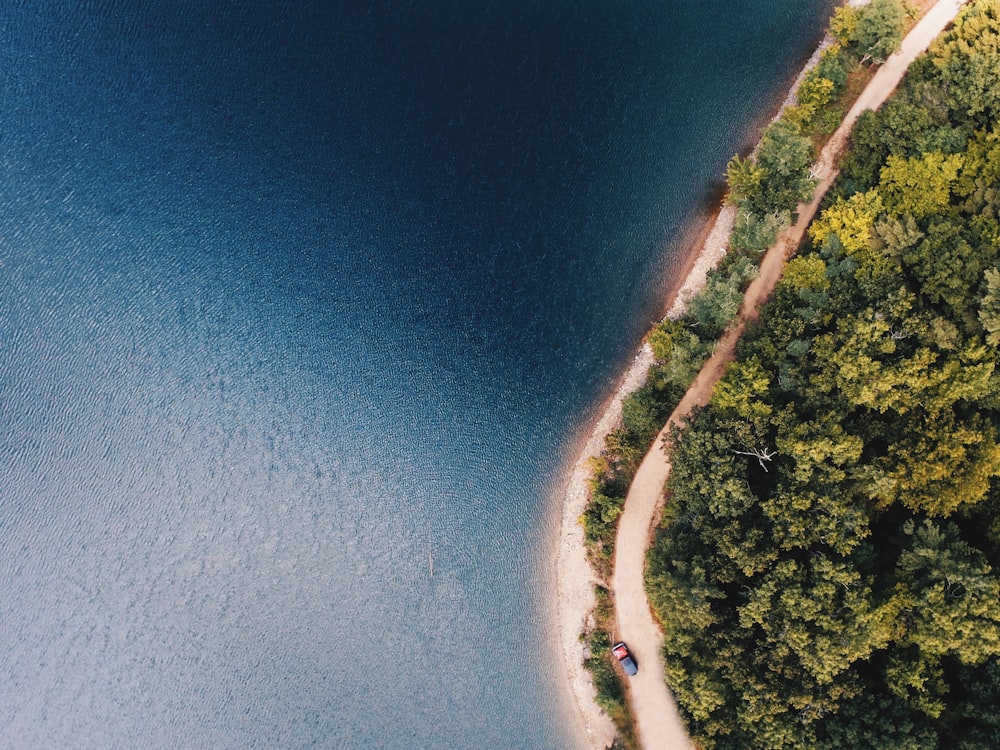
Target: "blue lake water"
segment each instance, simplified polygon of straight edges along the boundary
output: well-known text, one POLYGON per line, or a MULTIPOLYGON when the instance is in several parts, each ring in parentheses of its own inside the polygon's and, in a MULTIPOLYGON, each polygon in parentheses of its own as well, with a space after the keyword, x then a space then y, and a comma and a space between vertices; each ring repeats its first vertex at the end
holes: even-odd
POLYGON ((571 748, 580 746, 551 623, 552 547, 558 515, 550 500, 574 441, 662 305, 684 229, 711 195, 723 170, 814 45, 832 0, 569 1, 455 0, 243 1, 7 0, 0 9, 0 746, 12 748, 571 748))

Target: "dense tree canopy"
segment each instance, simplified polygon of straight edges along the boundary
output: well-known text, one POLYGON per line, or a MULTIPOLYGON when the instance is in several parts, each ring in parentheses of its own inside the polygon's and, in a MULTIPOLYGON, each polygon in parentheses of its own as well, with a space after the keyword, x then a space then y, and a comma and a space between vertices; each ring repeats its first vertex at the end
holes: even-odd
MULTIPOLYGON (((667 676, 692 733, 701 748, 1000 748, 1000 487, 1000 22, 1000 0, 976 0, 912 70, 892 102, 860 120, 840 180, 810 231, 811 244, 789 265, 774 295, 709 404, 675 437, 669 499, 650 559, 647 590, 666 631, 667 676)), ((799 151, 782 141, 782 159, 735 160, 728 175, 744 209, 760 213, 758 175, 798 164, 799 151)), ((846 43, 860 44, 867 25, 895 29, 896 12, 877 0, 864 14, 840 13, 836 30, 846 43)), ((679 329, 663 332, 663 352, 688 334, 679 329)))
POLYGON ((858 18, 850 36, 851 41, 855 43, 862 54, 878 62, 884 61, 896 48, 901 41, 905 25, 904 9, 898 0, 873 0, 858 11, 858 18))

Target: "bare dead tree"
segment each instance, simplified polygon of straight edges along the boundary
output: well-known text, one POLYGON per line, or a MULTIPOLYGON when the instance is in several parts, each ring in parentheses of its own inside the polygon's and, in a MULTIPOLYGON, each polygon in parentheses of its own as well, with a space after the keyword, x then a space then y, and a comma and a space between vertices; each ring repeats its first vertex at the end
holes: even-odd
POLYGON ((732 452, 738 455, 743 455, 757 458, 758 461, 762 469, 766 472, 768 471, 765 461, 770 462, 777 454, 777 450, 771 450, 764 448, 746 451, 733 449, 732 452))

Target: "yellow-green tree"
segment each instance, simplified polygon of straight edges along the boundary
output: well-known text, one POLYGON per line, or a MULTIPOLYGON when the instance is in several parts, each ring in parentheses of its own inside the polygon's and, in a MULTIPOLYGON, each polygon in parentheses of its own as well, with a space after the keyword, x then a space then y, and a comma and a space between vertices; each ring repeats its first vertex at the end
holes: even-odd
POLYGON ((826 242, 832 235, 836 237, 847 254, 857 253, 868 248, 875 220, 883 209, 883 200, 879 190, 871 190, 864 193, 858 193, 846 199, 841 199, 825 210, 819 218, 811 224, 808 231, 813 242, 820 244, 826 242))
POLYGON ((964 161, 960 154, 945 155, 936 151, 913 158, 890 155, 881 171, 879 192, 887 211, 897 214, 908 214, 918 220, 931 215, 938 215, 946 212, 950 203, 951 191, 964 161))

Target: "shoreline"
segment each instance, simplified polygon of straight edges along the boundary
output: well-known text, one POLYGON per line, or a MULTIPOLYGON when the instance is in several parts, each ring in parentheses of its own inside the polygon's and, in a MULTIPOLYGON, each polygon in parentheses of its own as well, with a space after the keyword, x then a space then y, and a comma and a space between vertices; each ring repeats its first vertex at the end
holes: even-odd
MULTIPOLYGON (((554 501, 559 503, 560 522, 555 564, 556 592, 556 629, 561 642, 568 682, 579 722, 592 747, 601 750, 611 745, 618 732, 612 721, 596 702, 596 690, 583 662, 588 655, 580 635, 592 626, 596 600, 594 588, 598 581, 587 558, 583 530, 578 520, 584 511, 589 497, 590 457, 600 456, 607 435, 620 423, 624 398, 644 384, 653 361, 652 349, 644 339, 638 351, 616 382, 614 390, 597 414, 581 450, 570 453, 577 456, 564 476, 569 476, 556 490, 554 501)), ((727 205, 723 198, 714 209, 693 220, 690 235, 677 278, 681 283, 668 285, 663 318, 680 318, 691 298, 705 286, 707 275, 725 256, 736 213, 735 206, 727 205)), ((774 114, 766 119, 760 131, 779 116, 793 102, 798 85, 831 41, 825 34, 781 98, 774 114)), ((848 0, 854 4, 865 0, 848 0)))
MULTIPOLYGON (((587 558, 583 529, 578 520, 583 513, 589 498, 590 458, 601 454, 607 434, 620 424, 623 400, 644 384, 654 360, 650 345, 644 340, 628 367, 619 378, 614 391, 601 410, 571 468, 568 479, 557 492, 561 507, 560 534, 556 554, 556 623, 576 713, 591 747, 602 750, 611 745, 618 732, 610 718, 596 703, 596 690, 583 662, 588 655, 579 635, 592 626, 596 600, 594 589, 598 581, 587 558)), ((736 208, 723 203, 703 219, 702 230, 696 234, 681 266, 680 283, 668 291, 666 317, 679 317, 685 311, 687 303, 705 284, 708 272, 725 256, 727 242, 736 216, 736 208)))

